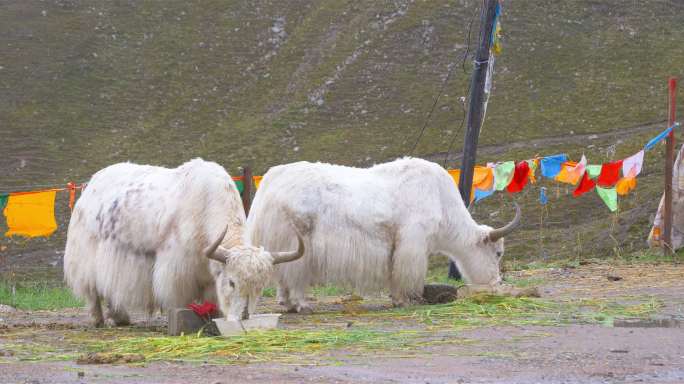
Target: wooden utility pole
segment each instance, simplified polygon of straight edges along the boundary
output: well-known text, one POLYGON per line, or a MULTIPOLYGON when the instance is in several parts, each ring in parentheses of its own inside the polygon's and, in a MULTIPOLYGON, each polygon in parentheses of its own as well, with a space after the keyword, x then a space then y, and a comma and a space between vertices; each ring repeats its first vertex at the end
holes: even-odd
POLYGON ((251 179, 253 178, 251 169, 248 165, 243 168, 243 183, 244 187, 242 197, 245 214, 248 216, 251 205, 251 188, 253 180, 251 179))
MULTIPOLYGON (((490 56, 490 49, 493 38, 496 10, 499 0, 487 0, 485 9, 481 14, 479 45, 476 53, 474 69, 471 80, 466 130, 459 184, 459 190, 465 205, 469 206, 479 133, 482 124, 485 96, 485 85, 490 56)), ((449 278, 460 278, 460 274, 454 264, 450 261, 449 272, 449 278)))
MULTIPOLYGON (((666 154, 665 177, 664 210, 664 229, 663 238, 664 244, 663 251, 666 256, 672 254, 672 223, 673 219, 672 200, 672 191, 674 158, 675 140, 675 129, 671 130, 666 139, 666 154)), ((668 127, 672 127, 675 123, 676 111, 676 96, 677 78, 671 77, 668 82, 669 95, 668 100, 668 127)))

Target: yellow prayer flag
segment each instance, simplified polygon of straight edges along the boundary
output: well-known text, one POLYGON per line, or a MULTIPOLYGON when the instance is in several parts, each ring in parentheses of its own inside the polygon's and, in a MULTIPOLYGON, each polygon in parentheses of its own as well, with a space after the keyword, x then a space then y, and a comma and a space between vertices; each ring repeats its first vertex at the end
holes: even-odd
POLYGON ((255 185, 255 186, 258 190, 261 181, 263 177, 264 176, 253 176, 253 181, 255 185))
POLYGON ((10 194, 7 204, 3 212, 5 216, 9 230, 5 234, 5 236, 21 235, 29 237, 46 236, 50 235, 56 230, 57 226, 54 214, 54 207, 56 190, 47 191, 10 194))

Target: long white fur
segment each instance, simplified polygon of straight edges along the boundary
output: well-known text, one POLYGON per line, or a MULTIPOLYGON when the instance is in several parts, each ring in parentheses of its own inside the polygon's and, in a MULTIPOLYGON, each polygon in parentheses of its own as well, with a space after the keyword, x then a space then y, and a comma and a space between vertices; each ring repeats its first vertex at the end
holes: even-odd
POLYGON ((304 258, 277 267, 281 301, 291 309, 301 310, 307 307, 304 290, 312 284, 333 283, 352 287, 361 292, 375 292, 389 285, 394 304, 401 305, 422 294, 429 256, 441 253, 455 261, 467 282, 479 284, 496 284, 500 281, 499 260, 503 252, 503 239, 493 243, 487 239, 492 227, 477 224, 467 210, 451 177, 441 166, 421 159, 406 158, 364 169, 319 163, 300 162, 273 167, 265 174, 253 202, 247 222, 247 239, 251 244, 264 246, 268 249, 292 249, 295 237, 290 222, 294 224, 307 240, 304 258))
POLYGON ((209 261, 201 251, 217 238, 229 222, 229 228, 222 245, 227 248, 243 244, 245 214, 237 188, 228 173, 216 163, 194 159, 174 169, 128 163, 115 164, 95 173, 75 205, 69 226, 64 259, 64 279, 76 294, 87 301, 96 324, 101 322, 100 302, 103 298, 115 316, 119 312, 127 319, 126 310, 137 309, 151 311, 183 306, 202 297, 215 298, 214 281, 221 268, 209 268, 209 261))

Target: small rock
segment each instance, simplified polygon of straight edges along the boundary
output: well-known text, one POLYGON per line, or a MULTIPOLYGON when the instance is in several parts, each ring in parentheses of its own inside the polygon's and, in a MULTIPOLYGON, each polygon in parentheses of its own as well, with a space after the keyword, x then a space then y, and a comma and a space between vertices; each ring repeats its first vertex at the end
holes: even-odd
POLYGON ((608 276, 607 274, 607 279, 610 281, 619 281, 623 279, 621 276, 609 274, 608 276))
POLYGON ((6 313, 15 312, 18 311, 14 308, 8 305, 2 304, 0 304, 0 313, 6 313))
POLYGON ((79 378, 83 378, 85 375, 85 373, 83 371, 79 371, 78 373, 77 371, 77 375, 79 378))

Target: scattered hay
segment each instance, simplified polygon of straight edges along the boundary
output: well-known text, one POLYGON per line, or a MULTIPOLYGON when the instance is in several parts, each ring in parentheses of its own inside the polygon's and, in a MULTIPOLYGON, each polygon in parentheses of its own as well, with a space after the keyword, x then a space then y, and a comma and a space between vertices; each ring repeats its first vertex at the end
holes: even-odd
POLYGON ((145 361, 145 357, 140 354, 120 354, 116 353, 112 354, 108 353, 89 353, 79 357, 76 361, 77 364, 131 364, 140 363, 145 361))
POLYGON ((361 350, 401 349, 410 344, 412 332, 387 332, 345 327, 344 329, 305 330, 274 330, 250 332, 244 335, 228 337, 204 337, 200 334, 190 336, 170 337, 163 336, 155 337, 131 337, 93 343, 87 347, 96 353, 92 354, 98 358, 104 352, 106 357, 119 355, 124 356, 134 355, 143 357, 145 361, 174 360, 221 363, 280 361, 292 360, 302 356, 337 348, 347 348, 361 350))

